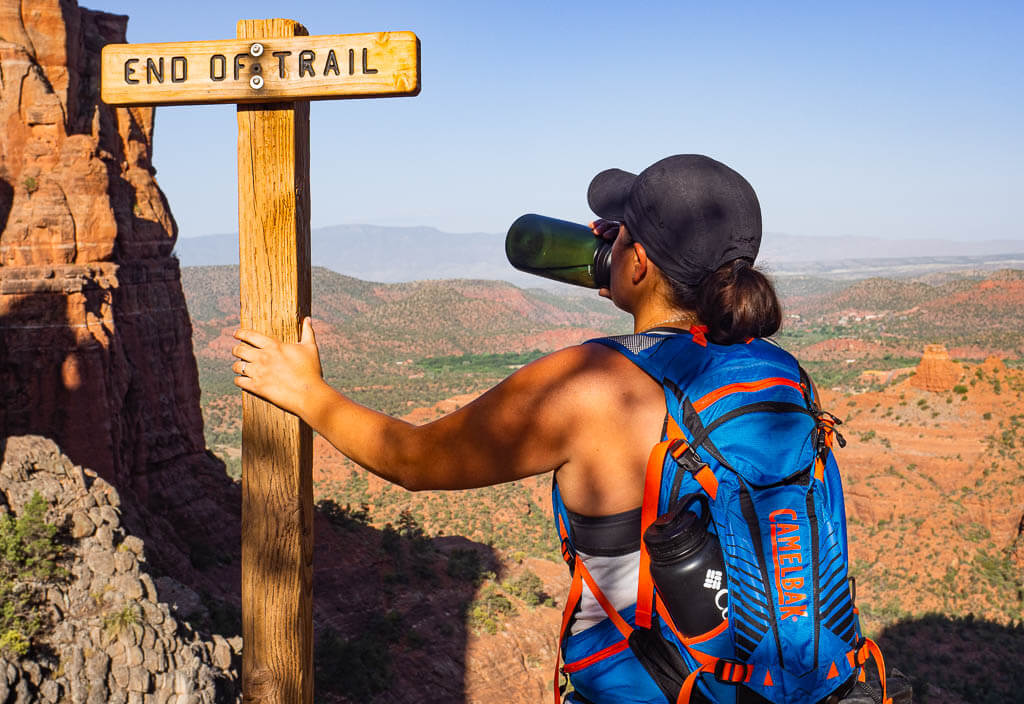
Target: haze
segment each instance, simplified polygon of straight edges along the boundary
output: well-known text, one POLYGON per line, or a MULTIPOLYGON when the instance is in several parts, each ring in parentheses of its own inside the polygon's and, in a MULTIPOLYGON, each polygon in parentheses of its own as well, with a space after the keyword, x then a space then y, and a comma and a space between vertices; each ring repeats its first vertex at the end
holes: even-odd
MULTIPOLYGON (((641 5, 604 2, 485 4, 396 1, 342 4, 318 0, 291 5, 259 0, 242 5, 184 0, 173 4, 96 0, 95 8, 130 15, 130 42, 182 41, 233 37, 238 18, 289 16, 305 24, 312 35, 407 29, 417 33, 422 43, 423 91, 415 98, 313 102, 311 113, 312 227, 352 223, 434 227, 447 232, 503 232, 515 217, 527 211, 587 221, 586 187, 594 173, 610 166, 637 170, 670 153, 704 152, 736 168, 753 183, 762 203, 765 230, 799 235, 961 240, 1024 239, 1015 200, 1024 176, 1024 140, 1021 133, 1024 11, 1019 3, 845 3, 840 7, 813 4, 656 2, 641 5)), ((234 108, 230 106, 158 108, 154 148, 158 176, 184 237, 237 230, 234 108)))

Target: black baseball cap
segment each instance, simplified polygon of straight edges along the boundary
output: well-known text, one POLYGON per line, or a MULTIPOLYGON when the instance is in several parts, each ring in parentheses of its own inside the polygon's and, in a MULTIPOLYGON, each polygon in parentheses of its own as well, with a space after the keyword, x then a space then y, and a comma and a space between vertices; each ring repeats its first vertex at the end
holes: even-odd
POLYGON ((740 174, 722 163, 703 155, 687 154, 670 156, 654 163, 636 175, 616 168, 602 171, 593 178, 588 189, 588 203, 593 212, 601 218, 623 222, 634 239, 642 244, 652 260, 667 276, 681 283, 696 286, 709 274, 728 262, 738 258, 756 259, 762 234, 760 206, 753 188, 740 174))

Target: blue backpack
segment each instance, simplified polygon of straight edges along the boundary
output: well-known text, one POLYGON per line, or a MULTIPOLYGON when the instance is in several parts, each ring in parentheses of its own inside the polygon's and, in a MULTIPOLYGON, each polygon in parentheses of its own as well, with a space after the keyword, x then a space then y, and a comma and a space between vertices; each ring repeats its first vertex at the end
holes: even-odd
MULTIPOLYGON (((641 532, 696 491, 707 498, 698 503, 710 508, 710 528, 721 544, 726 572, 721 585, 728 589, 726 618, 713 631, 688 638, 676 628, 651 579, 649 557, 642 539, 637 604, 618 613, 608 602, 573 549, 567 512, 554 485, 555 522, 573 576, 559 640, 559 663, 572 617, 585 583, 608 616, 601 638, 588 647, 595 652, 581 658, 578 644, 573 662, 556 672, 555 701, 561 701, 560 672, 584 674, 579 664, 601 674, 598 688, 609 701, 656 701, 636 692, 643 689, 638 672, 645 672, 669 702, 712 702, 720 704, 807 703, 839 701, 835 694, 864 679, 864 663, 875 658, 886 703, 884 663, 876 644, 862 636, 848 578, 848 555, 845 512, 840 478, 832 443, 846 444, 834 427, 841 421, 819 408, 813 384, 792 356, 761 338, 730 346, 708 344, 703 326, 694 326, 689 334, 659 331, 593 340, 621 352, 663 386, 668 411, 661 439, 652 449, 647 467, 641 517, 641 532)), ((583 638, 603 631, 593 626, 583 638)), ((589 701, 577 693, 568 701, 589 701)))

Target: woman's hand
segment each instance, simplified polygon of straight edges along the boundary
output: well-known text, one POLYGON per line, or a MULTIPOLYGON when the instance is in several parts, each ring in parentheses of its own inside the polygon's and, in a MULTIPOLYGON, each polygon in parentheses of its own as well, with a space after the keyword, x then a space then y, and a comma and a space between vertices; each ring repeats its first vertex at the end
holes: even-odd
MULTIPOLYGON (((618 221, 598 219, 590 223, 590 227, 596 236, 612 243, 617 237, 621 225, 618 221)), ((605 287, 599 289, 598 294, 603 297, 611 298, 610 289, 605 287)))
POLYGON ((234 380, 235 385, 266 400, 283 409, 301 416, 302 405, 314 388, 323 383, 320 359, 311 320, 307 317, 303 320, 300 341, 294 344, 282 343, 271 337, 252 330, 239 328, 233 336, 241 342, 232 349, 232 354, 240 360, 232 364, 232 369, 237 375, 234 380))

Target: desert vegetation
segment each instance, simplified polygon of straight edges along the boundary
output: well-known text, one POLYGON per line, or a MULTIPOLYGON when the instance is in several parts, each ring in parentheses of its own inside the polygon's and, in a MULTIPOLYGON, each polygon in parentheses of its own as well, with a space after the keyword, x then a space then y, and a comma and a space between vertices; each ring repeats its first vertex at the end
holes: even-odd
POLYGON ((17 657, 27 653, 36 635, 47 626, 47 611, 39 608, 48 585, 67 578, 67 573, 59 564, 64 549, 58 537, 58 527, 45 521, 47 504, 40 494, 36 491, 19 516, 9 512, 0 515, 0 656, 17 657))
MULTIPOLYGON (((985 638, 1012 651, 1021 647, 1024 552, 1016 523, 1023 505, 1024 351, 1019 311, 1024 299, 1024 272, 1008 271, 985 277, 949 276, 927 281, 870 280, 846 283, 802 276, 780 281, 787 318, 775 340, 796 354, 818 384, 825 405, 846 421, 840 428, 850 444, 838 454, 846 488, 852 563, 865 632, 881 639, 889 660, 914 677, 920 692, 932 683, 969 701, 998 701, 1011 690, 947 665, 957 647, 932 649, 936 657, 914 657, 929 645, 921 638, 985 638), (925 391, 912 385, 924 344, 945 343, 961 377, 942 392, 925 391)), ((522 290, 495 282, 448 282, 378 285, 316 269, 314 315, 327 379, 360 402, 420 424, 455 409, 518 368, 548 351, 598 335, 630 332, 627 320, 596 301, 522 290)), ((554 628, 566 578, 551 527, 548 480, 539 478, 468 492, 405 492, 368 475, 318 440, 314 490, 319 510, 339 532, 370 531, 386 558, 378 567, 385 587, 396 595, 423 590, 469 590, 459 610, 469 638, 489 638, 536 611, 554 628), (455 548, 445 541, 467 540, 455 548)), ((201 383, 208 444, 236 478, 239 471, 240 403, 229 372, 235 271, 226 267, 185 271, 201 383)), ((332 647, 321 649, 365 664, 357 678, 331 684, 332 662, 320 661, 317 676, 359 701, 384 696, 395 653, 417 653, 425 641, 409 611, 376 613, 361 636, 345 638, 329 629, 317 636, 332 647)))

